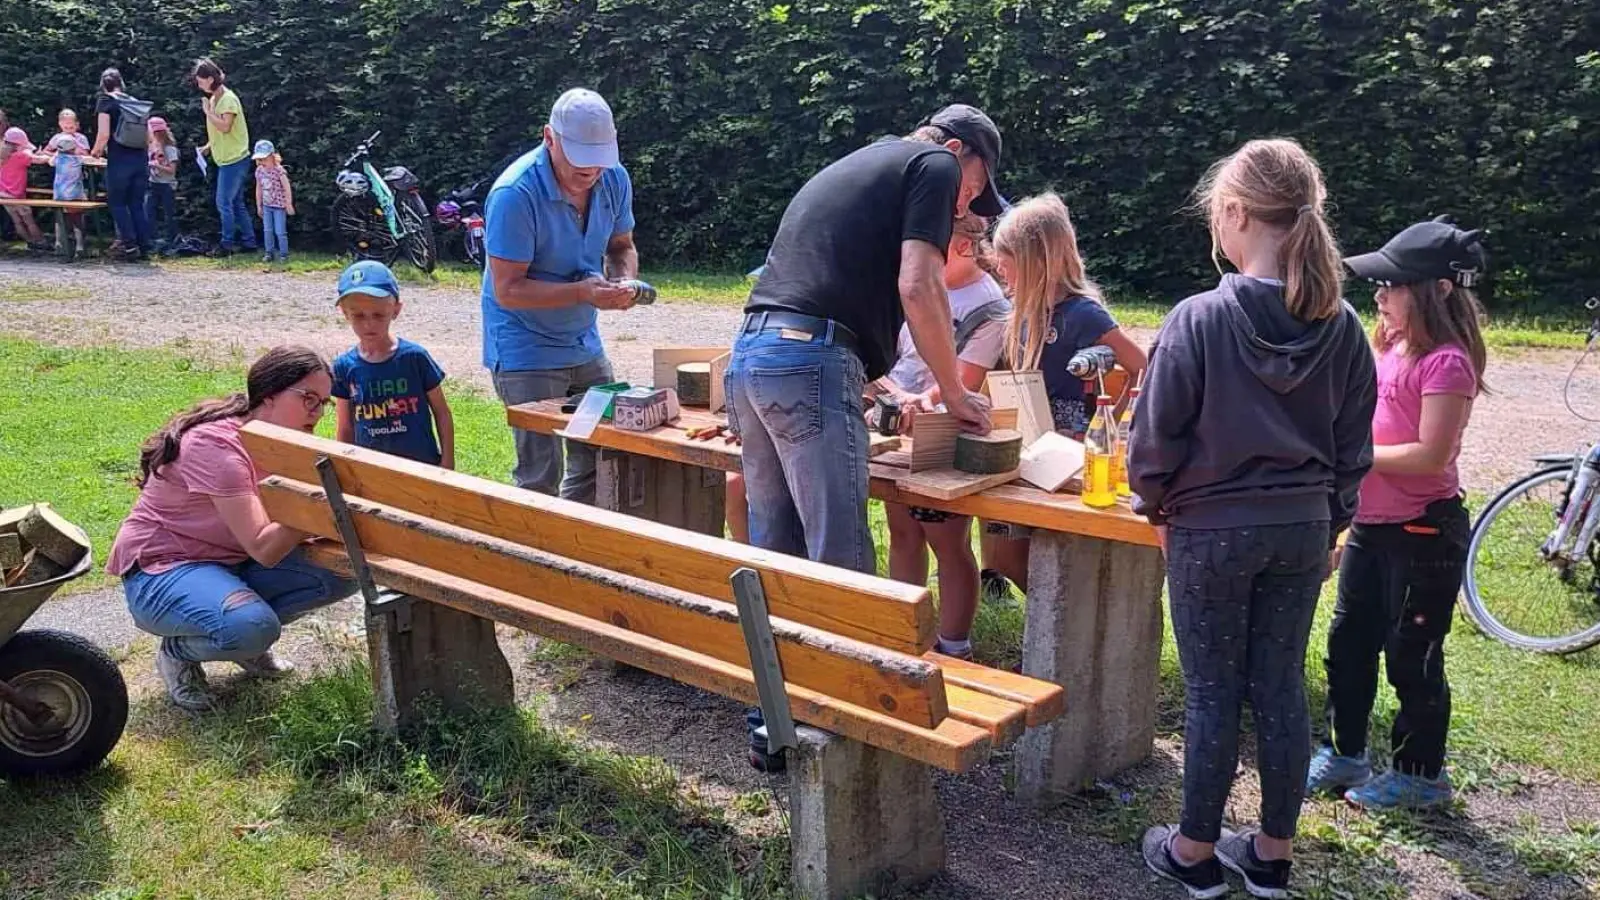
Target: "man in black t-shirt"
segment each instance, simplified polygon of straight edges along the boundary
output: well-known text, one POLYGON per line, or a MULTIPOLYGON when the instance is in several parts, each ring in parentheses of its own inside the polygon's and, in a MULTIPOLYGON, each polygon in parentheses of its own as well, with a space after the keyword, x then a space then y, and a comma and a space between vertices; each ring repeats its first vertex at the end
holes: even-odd
POLYGON ((869 573, 875 571, 875 551, 867 523, 868 437, 862 406, 864 384, 889 372, 901 323, 908 323, 917 349, 940 386, 946 407, 971 431, 988 431, 987 401, 961 385, 943 273, 945 255, 955 219, 971 211, 984 216, 998 215, 1004 206, 992 179, 1000 161, 1001 138, 992 120, 972 106, 954 105, 941 110, 908 137, 885 139, 854 152, 815 175, 790 201, 752 296, 725 375, 730 421, 744 441, 743 464, 753 545, 869 573))

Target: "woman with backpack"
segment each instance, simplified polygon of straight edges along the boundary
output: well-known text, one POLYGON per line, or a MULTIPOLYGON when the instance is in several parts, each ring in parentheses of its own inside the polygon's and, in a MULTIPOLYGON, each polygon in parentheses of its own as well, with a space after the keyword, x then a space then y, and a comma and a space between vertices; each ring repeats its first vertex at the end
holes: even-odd
POLYGON ((132 260, 144 259, 151 250, 152 233, 145 209, 149 183, 147 156, 147 126, 151 105, 126 94, 120 71, 113 67, 103 71, 100 82, 101 92, 96 104, 97 132, 91 155, 106 160, 106 186, 107 200, 115 224, 117 239, 111 249, 112 255, 132 260))
POLYGON ((250 139, 242 105, 236 94, 225 86, 226 78, 218 63, 203 57, 195 63, 192 75, 195 85, 204 94, 203 105, 208 139, 201 152, 210 154, 217 168, 216 199, 221 225, 218 255, 230 255, 239 250, 254 252, 258 247, 254 224, 245 201, 245 184, 250 174, 251 160, 250 139))

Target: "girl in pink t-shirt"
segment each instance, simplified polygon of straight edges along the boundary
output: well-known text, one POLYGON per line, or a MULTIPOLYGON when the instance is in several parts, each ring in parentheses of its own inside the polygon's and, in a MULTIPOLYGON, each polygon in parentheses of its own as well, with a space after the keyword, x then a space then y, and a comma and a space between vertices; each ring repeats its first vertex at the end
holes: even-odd
POLYGON ((272 677, 293 670, 270 652, 284 623, 353 592, 350 582, 305 560, 297 547, 308 536, 270 520, 256 490, 261 477, 239 436, 241 426, 254 420, 311 432, 330 401, 332 382, 327 364, 316 352, 302 347, 276 347, 265 354, 249 368, 246 392, 203 402, 172 419, 143 445, 140 460, 140 495, 114 542, 106 570, 121 577, 130 612, 139 628, 163 638, 155 664, 175 705, 198 712, 213 705, 201 661, 234 660, 249 674, 272 677))
POLYGON ((1342 555, 1339 589, 1326 655, 1328 733, 1310 768, 1308 791, 1341 792, 1348 801, 1365 808, 1424 808, 1448 805, 1453 794, 1444 766, 1451 703, 1442 650, 1464 573, 1470 521, 1462 500, 1456 461, 1474 400, 1484 389, 1486 351, 1480 328, 1482 309, 1474 293, 1486 263, 1478 231, 1463 231, 1443 219, 1410 226, 1378 251, 1345 260, 1352 273, 1376 282, 1379 320, 1372 339, 1378 355, 1378 400, 1373 423, 1374 465, 1362 483, 1355 521, 1342 555), (1367 750, 1369 720, 1375 697, 1380 653, 1401 706, 1391 734, 1392 766, 1373 778, 1367 750))
MULTIPOLYGON (((11 199, 26 199, 27 171, 30 165, 45 162, 47 158, 39 154, 22 128, 12 126, 6 129, 0 141, 0 197, 11 199)), ((35 221, 31 209, 26 206, 5 206, 6 211, 19 234, 25 239, 30 249, 39 250, 48 249, 41 230, 35 221)))

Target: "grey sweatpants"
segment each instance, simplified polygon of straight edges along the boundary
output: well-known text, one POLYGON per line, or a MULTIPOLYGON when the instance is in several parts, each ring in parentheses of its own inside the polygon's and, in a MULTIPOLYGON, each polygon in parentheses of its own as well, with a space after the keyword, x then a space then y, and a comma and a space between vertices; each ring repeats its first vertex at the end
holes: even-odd
POLYGON ((1304 661, 1312 622, 1329 561, 1329 524, 1324 522, 1216 530, 1169 529, 1167 562, 1172 623, 1186 684, 1184 798, 1180 833, 1194 841, 1213 842, 1219 839, 1224 808, 1236 770, 1241 706, 1248 699, 1255 716, 1262 800, 1261 829, 1269 838, 1290 839, 1295 834, 1311 752, 1310 719, 1304 689, 1304 661))
MULTIPOLYGON (((513 428, 517 462, 512 475, 517 487, 563 498, 589 504, 595 502, 595 448, 582 442, 565 442, 559 437, 513 428)), ((603 356, 597 360, 575 367, 545 370, 500 370, 492 372, 493 385, 499 398, 507 406, 567 396, 571 390, 604 384, 614 380, 611 362, 603 356)))

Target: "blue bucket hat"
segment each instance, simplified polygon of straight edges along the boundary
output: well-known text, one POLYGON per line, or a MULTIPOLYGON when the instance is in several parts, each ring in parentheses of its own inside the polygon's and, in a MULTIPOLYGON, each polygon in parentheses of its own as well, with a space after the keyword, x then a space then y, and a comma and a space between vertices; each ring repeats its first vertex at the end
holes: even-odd
POLYGON ((380 298, 392 298, 398 300, 400 295, 397 282, 391 270, 381 262, 374 260, 361 260, 347 267, 340 276, 336 301, 350 294, 360 294, 380 298))

